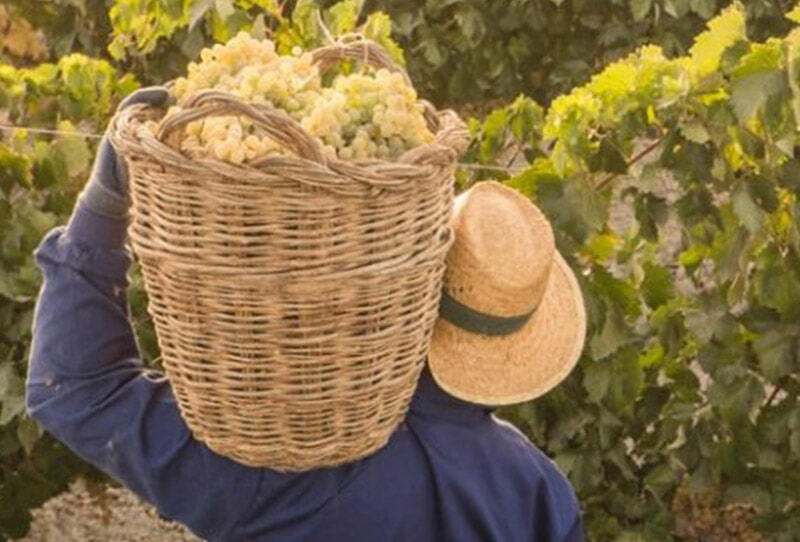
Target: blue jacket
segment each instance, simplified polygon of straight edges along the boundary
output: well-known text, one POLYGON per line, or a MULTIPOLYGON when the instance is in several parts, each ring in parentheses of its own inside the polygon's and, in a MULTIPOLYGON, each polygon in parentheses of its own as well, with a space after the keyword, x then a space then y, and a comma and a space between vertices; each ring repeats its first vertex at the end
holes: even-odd
POLYGON ((36 259, 45 277, 35 314, 26 404, 29 414, 67 446, 156 506, 161 514, 183 523, 198 535, 209 540, 342 541, 582 541, 582 525, 574 491, 555 465, 514 428, 495 419, 489 410, 449 397, 424 373, 406 419, 383 449, 366 459, 344 466, 292 474, 244 466, 216 454, 194 439, 180 415, 166 378, 143 367, 129 319, 125 290, 129 256, 123 248, 125 223, 102 217, 78 206, 68 226, 50 231, 37 250, 36 259))

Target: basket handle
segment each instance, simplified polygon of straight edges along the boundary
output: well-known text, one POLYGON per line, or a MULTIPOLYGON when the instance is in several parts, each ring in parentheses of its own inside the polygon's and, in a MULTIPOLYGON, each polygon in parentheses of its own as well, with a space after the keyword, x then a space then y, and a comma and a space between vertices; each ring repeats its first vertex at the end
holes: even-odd
POLYGON ((285 112, 265 104, 254 104, 244 102, 233 94, 216 90, 203 90, 192 96, 184 105, 182 110, 162 120, 155 138, 162 142, 175 130, 191 122, 210 116, 231 114, 247 116, 271 138, 280 144, 292 150, 298 156, 320 164, 325 164, 326 160, 318 142, 313 138, 293 119, 285 112))
MULTIPOLYGON (((379 69, 383 68, 401 74, 406 84, 413 88, 413 84, 408 74, 404 68, 396 63, 382 46, 360 34, 354 33, 339 37, 335 43, 315 49, 311 54, 314 61, 321 71, 326 71, 344 59, 360 60, 365 64, 379 69)), ((423 113, 428 127, 435 133, 439 124, 437 111, 432 104, 425 100, 420 100, 425 109, 423 113)))
POLYGON ((384 68, 392 72, 400 73, 407 84, 411 85, 411 80, 403 67, 394 62, 385 49, 375 42, 358 34, 348 34, 339 38, 335 43, 317 48, 311 52, 313 61, 321 71, 326 71, 338 63, 345 59, 359 60, 374 68, 384 68))

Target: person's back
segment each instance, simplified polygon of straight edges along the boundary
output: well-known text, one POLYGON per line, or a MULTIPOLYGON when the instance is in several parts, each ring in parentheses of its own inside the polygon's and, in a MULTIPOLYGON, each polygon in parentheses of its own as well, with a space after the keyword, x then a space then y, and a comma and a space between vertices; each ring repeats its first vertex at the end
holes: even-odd
MULTIPOLYGON (((275 503, 270 497, 262 501, 256 496, 252 507, 230 539, 360 541, 574 541, 582 539, 582 526, 578 506, 572 488, 553 462, 538 450, 527 438, 505 422, 496 420, 489 410, 448 396, 435 383, 426 370, 422 377, 407 418, 380 452, 356 464, 327 494, 317 494, 316 510, 308 510, 308 517, 302 521, 293 518, 277 531, 271 518, 275 503)), ((314 491, 312 482, 306 490, 314 491)))

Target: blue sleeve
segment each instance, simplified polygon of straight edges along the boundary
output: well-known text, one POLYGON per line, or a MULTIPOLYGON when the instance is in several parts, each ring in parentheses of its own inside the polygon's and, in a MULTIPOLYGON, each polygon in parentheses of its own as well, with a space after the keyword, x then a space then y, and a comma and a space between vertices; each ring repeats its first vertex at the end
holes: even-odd
POLYGON ((547 539, 556 542, 584 542, 584 533, 580 507, 575 493, 567 477, 561 472, 556 463, 547 457, 537 449, 537 456, 544 479, 544 485, 539 495, 537 512, 548 516, 541 519, 540 524, 549 526, 549 535, 547 539))
POLYGON ((29 372, 26 387, 26 411, 77 454, 132 489, 137 494, 155 505, 164 516, 181 521, 202 538, 227 539, 257 491, 279 490, 281 483, 291 485, 291 476, 249 468, 217 455, 193 438, 180 414, 166 378, 146 369, 140 359, 134 334, 129 321, 126 296, 126 272, 131 259, 122 248, 126 224, 94 214, 78 206, 67 228, 56 228, 45 237, 34 255, 45 278, 35 310, 29 372), (265 477, 274 483, 264 485, 265 477))

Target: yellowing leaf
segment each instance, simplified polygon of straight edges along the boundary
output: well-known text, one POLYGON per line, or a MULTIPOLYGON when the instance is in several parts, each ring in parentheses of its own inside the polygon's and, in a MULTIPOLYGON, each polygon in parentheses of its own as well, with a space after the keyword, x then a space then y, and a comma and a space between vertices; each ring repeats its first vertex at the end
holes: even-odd
POLYGON ((745 30, 746 18, 743 8, 737 4, 727 7, 723 12, 708 23, 708 30, 698 36, 690 50, 690 54, 697 78, 703 77, 717 70, 721 56, 726 49, 738 41, 745 38, 745 30))
POLYGON ((12 54, 18 57, 34 60, 44 60, 48 55, 48 51, 43 34, 39 31, 33 28, 28 21, 15 12, 11 12, 5 6, 0 6, 4 16, 0 16, 0 19, 8 19, 8 26, 0 29, 0 51, 7 50, 12 54))
POLYGON ((326 19, 330 27, 331 33, 335 36, 339 36, 353 31, 356 26, 359 13, 359 7, 354 0, 343 0, 328 9, 326 19))
POLYGON ((748 75, 781 69, 783 64, 783 58, 784 40, 780 39, 772 38, 764 43, 755 43, 751 44, 750 49, 741 59, 736 67, 732 72, 733 77, 743 77, 748 75))
MULTIPOLYGON (((405 64, 405 60, 403 50, 391 37, 392 27, 392 20, 385 12, 377 11, 370 14, 364 24, 360 27, 360 31, 368 38, 376 42, 386 49, 395 61, 401 64, 405 64)), ((427 55, 431 54, 430 48, 426 48, 424 53, 427 55)))
POLYGON ((585 246, 586 253, 597 263, 604 263, 612 257, 621 244, 619 237, 611 233, 601 234, 593 236, 585 246))
POLYGON ((604 94, 611 98, 616 98, 628 94, 635 88, 638 71, 636 67, 626 62, 622 61, 611 64, 600 74, 594 77, 589 85, 589 89, 599 94, 604 94))
POLYGON ((792 10, 786 13, 786 18, 791 20, 797 23, 800 23, 800 3, 798 3, 792 10))

